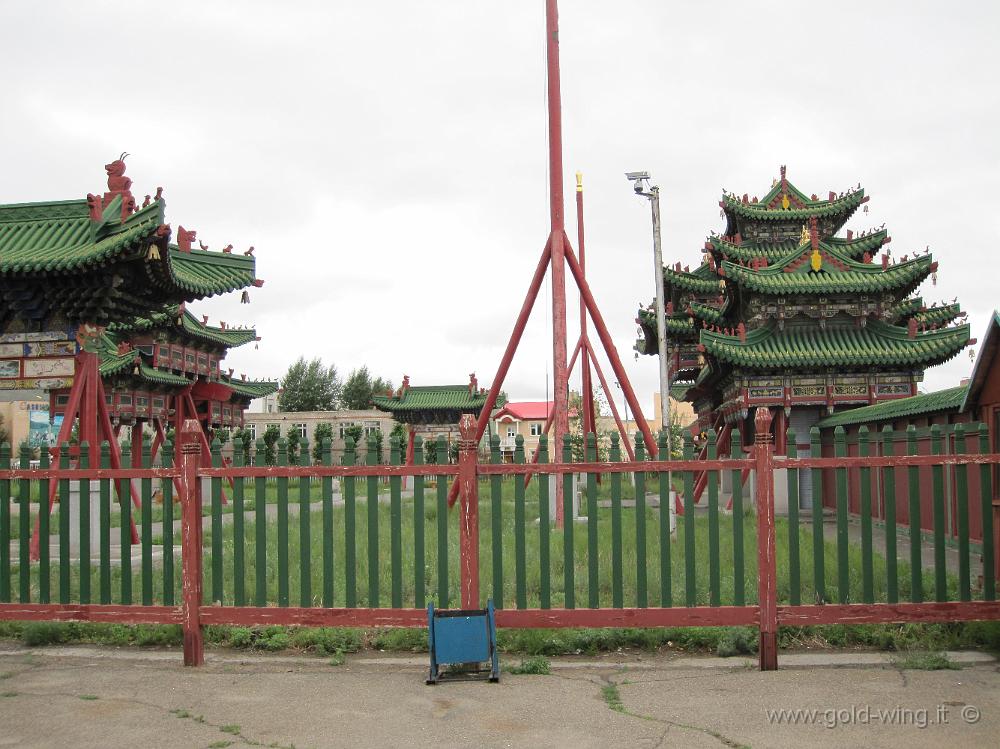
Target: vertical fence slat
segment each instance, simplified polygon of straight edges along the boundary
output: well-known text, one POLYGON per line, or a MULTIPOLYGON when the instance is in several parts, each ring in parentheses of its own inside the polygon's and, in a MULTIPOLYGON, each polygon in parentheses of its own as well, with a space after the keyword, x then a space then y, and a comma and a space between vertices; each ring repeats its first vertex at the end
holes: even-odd
MULTIPOLYGON (((588 562, 588 607, 597 609, 600 605, 599 596, 598 521, 597 498, 597 474, 589 471, 586 476, 587 506, 588 562)), ((589 463, 597 460, 596 434, 591 432, 586 435, 585 442, 585 458, 589 463)))
MULTIPOLYGON (((255 477, 254 484, 254 532, 255 602, 258 607, 263 607, 267 605, 267 516, 266 493, 266 476, 255 477)), ((261 463, 265 461, 267 450, 263 439, 256 439, 255 462, 261 463)))
MULTIPOLYGON (((683 479, 684 483, 684 545, 685 567, 685 606, 692 607, 696 605, 696 582, 695 533, 694 484, 694 472, 685 470, 683 479)), ((683 460, 688 461, 693 459, 694 450, 692 436, 688 430, 684 432, 683 460)))
MULTIPOLYGON (((415 608, 421 609, 426 608, 425 557, 425 495, 424 476, 414 476, 413 510, 414 514, 414 566, 415 608)), ((413 435, 413 447, 414 465, 419 466, 424 465, 424 456, 423 441, 420 436, 413 435)))
MULTIPOLYGON (((643 608, 648 605, 647 574, 647 558, 646 539, 647 535, 646 520, 646 506, 645 471, 635 471, 633 475, 635 491, 635 543, 636 565, 636 607, 643 608)), ((645 443, 641 432, 637 432, 634 437, 635 462, 642 462, 646 460, 645 443)))
MULTIPOLYGON (((140 481, 141 516, 141 591, 142 605, 153 605, 153 572, 152 549, 152 479, 143 477, 140 481)), ((141 464, 143 468, 151 468, 151 448, 148 436, 143 439, 141 449, 141 464)))
MULTIPOLYGON (((50 580, 51 576, 50 557, 51 524, 49 497, 50 480, 40 480, 38 484, 39 530, 39 603, 50 603, 50 580)), ((59 505, 57 520, 59 532, 59 559, 60 603, 69 603, 69 586, 68 582, 69 558, 69 513, 63 509, 69 507, 69 481, 64 479, 57 482, 59 505), (67 571, 66 585, 63 585, 63 568, 67 571), (65 589, 65 600, 63 600, 63 589, 65 589), (65 533, 63 527, 65 523, 66 529, 65 533)), ((60 468, 69 467, 69 444, 65 443, 60 447, 58 464, 60 468)), ((40 452, 40 467, 47 469, 50 465, 50 456, 48 450, 44 449, 40 452)))
MULTIPOLYGON (((305 475, 298 478, 299 502, 300 600, 300 607, 310 607, 312 603, 311 582, 311 561, 312 557, 311 542, 311 479, 305 475)), ((298 463, 300 467, 307 467, 310 462, 310 448, 308 440, 303 437, 300 441, 298 449, 298 463)))
MULTIPOLYGON (((944 486, 944 465, 933 465, 931 469, 932 476, 933 528, 935 586, 935 600, 939 602, 947 601, 947 574, 945 554, 945 509, 944 486)), ((931 452, 935 455, 942 455, 943 451, 941 429, 939 425, 935 424, 931 428, 931 452)))
MULTIPOLYGON (((624 607, 623 576, 623 547, 622 522, 621 474, 616 472, 610 475, 611 501, 611 551, 612 573, 612 607, 617 608, 624 607)), ((621 458, 619 435, 615 433, 611 437, 611 444, 609 457, 612 462, 619 462, 621 458)))
MULTIPOLYGON (((745 564, 744 531, 744 508, 742 478, 742 470, 736 469, 731 472, 732 520, 733 560, 733 604, 739 606, 745 605, 745 564)), ((743 458, 742 443, 742 437, 738 427, 734 426, 730 433, 730 458, 739 459, 743 458)))
MULTIPOLYGON (((235 477, 233 485, 233 568, 234 572, 233 589, 233 600, 235 606, 244 606, 246 602, 246 594, 245 576, 246 572, 245 543, 245 477, 235 477)), ((244 455, 241 442, 235 442, 233 452, 233 466, 240 469, 244 466, 244 455)))
MULTIPOLYGON (((823 502, 822 469, 814 468, 811 471, 813 558, 813 574, 816 603, 827 602, 825 582, 825 550, 823 520, 823 502)), ((810 429, 810 456, 814 458, 822 458, 822 452, 819 429, 815 426, 810 429)))
MULTIPOLYGON (((30 481, 23 479, 18 481, 19 531, 19 602, 24 603, 30 602, 30 539, 31 527, 30 523, 31 511, 30 481)), ((19 468, 27 470, 30 466, 30 453, 27 444, 22 444, 20 448, 20 457, 19 468)), ((47 550, 49 540, 47 536, 40 540, 40 552, 43 544, 47 550)))
MULTIPOLYGON (((91 549, 90 516, 91 501, 90 494, 90 479, 81 478, 78 485, 79 489, 79 598, 80 604, 89 604, 91 600, 91 549)), ((85 441, 79 445, 80 455, 79 467, 84 470, 89 469, 91 464, 89 443, 85 441)))
MULTIPOLYGON (((718 470, 709 470, 707 475, 709 540, 709 602, 711 606, 719 606, 721 602, 720 583, 720 556, 719 503, 718 470)), ((710 429, 707 436, 707 455, 709 460, 717 460, 718 456, 717 434, 714 429, 710 429)))
MULTIPOLYGON (((574 530, 573 495, 573 485, 572 474, 563 474, 562 482, 563 524, 564 583, 565 608, 570 609, 575 608, 574 530)), ((572 463, 572 451, 571 436, 566 433, 563 437, 562 454, 562 463, 572 463)))
MULTIPOLYGON (((448 513, 449 509, 447 504, 448 484, 446 475, 437 475, 437 482, 437 562, 438 568, 437 573, 438 581, 437 608, 447 608, 449 604, 449 570, 448 547, 448 513)), ((448 463, 447 444, 443 435, 439 435, 435 443, 436 463, 443 466, 448 463)))
MULTIPOLYGON (((789 601, 791 605, 800 605, 801 597, 800 537, 799 500, 799 469, 789 468, 787 472, 789 572, 789 601)), ((786 433, 786 458, 793 459, 798 457, 797 438, 795 431, 789 428, 786 433)), ((734 472, 734 485, 738 477, 738 472, 734 472)), ((736 511, 736 505, 734 499, 734 520, 736 511)), ((742 569, 742 558, 740 563, 742 569)))
MULTIPOLYGON (((288 607, 290 600, 289 585, 288 490, 288 476, 277 476, 277 546, 278 564, 277 568, 278 578, 278 606, 288 607)), ((282 467, 287 466, 288 462, 287 443, 284 438, 279 438, 277 442, 277 466, 282 467)))
MULTIPOLYGON (((996 582, 994 536, 995 531, 992 501, 993 492, 992 483, 993 465, 985 464, 980 467, 980 492, 983 539, 983 599, 989 601, 996 600, 996 582)), ((990 450, 990 438, 987 424, 980 424, 979 433, 979 454, 988 454, 990 450)))
MULTIPOLYGON (((961 601, 971 601, 971 595, 969 533, 969 517, 968 468, 967 464, 956 464, 955 469, 955 480, 958 530, 959 565, 959 596, 961 601)), ((954 429, 954 451, 958 456, 967 453, 965 429, 964 424, 958 423, 954 429)))
MULTIPOLYGON (((120 602, 124 605, 132 605, 132 566, 131 561, 132 539, 132 512, 131 481, 127 477, 118 481, 118 496, 120 511, 120 569, 121 573, 120 588, 120 602)), ((125 467, 131 465, 131 445, 126 441, 121 447, 121 457, 120 466, 125 467)))
MULTIPOLYGON (((368 606, 376 608, 380 605, 379 576, 380 571, 379 526, 378 476, 368 476, 367 481, 367 539, 368 575, 368 606)), ((371 466, 377 465, 379 457, 377 453, 378 443, 374 434, 369 434, 366 438, 366 465, 371 466)))
MULTIPOLYGON (((100 479, 99 484, 99 519, 100 523, 99 554, 99 595, 101 604, 110 604, 112 599, 111 584, 110 548, 111 544, 111 512, 112 492, 110 479, 100 479)), ((103 441, 100 447, 100 467, 106 469, 110 467, 110 446, 107 441, 103 441)))
MULTIPOLYGON (((845 605, 850 599, 849 539, 848 520, 848 476, 846 468, 837 468, 835 473, 836 489, 837 557, 838 602, 845 605)), ((842 458, 847 457, 846 433, 842 425, 834 429, 835 457, 842 458)))
MULTIPOLYGON (((163 585, 163 605, 174 606, 174 554, 173 531, 174 485, 172 479, 163 479, 161 485, 163 498, 162 511, 163 585)), ((173 468, 173 444, 169 441, 164 443, 161 450, 163 468, 173 468)))
MULTIPOLYGON (((862 574, 862 597, 864 603, 874 603, 873 537, 872 518, 871 481, 871 469, 867 466, 862 466, 859 471, 860 481, 860 507, 862 574)), ((869 431, 867 426, 863 425, 859 429, 858 434, 859 456, 863 458, 870 457, 870 446, 869 431)))
MULTIPOLYGON (((668 470, 658 473, 659 488, 659 544, 660 566, 660 607, 672 607, 672 585, 671 542, 670 521, 672 512, 671 489, 671 474, 668 470)), ((662 462, 671 460, 668 444, 669 428, 663 428, 658 435, 658 460, 662 462)))
MULTIPOLYGON (((49 497, 50 480, 43 480, 38 483, 39 525, 39 603, 50 603, 50 580, 51 576, 50 557, 51 524, 49 497)), ((69 479, 60 479, 57 483, 57 489, 59 504, 57 519, 59 534, 59 603, 69 603, 69 479)), ((60 446, 58 463, 59 468, 69 468, 69 443, 64 443, 60 446)), ((50 465, 50 456, 48 450, 44 449, 40 452, 40 467, 47 469, 50 465)))
MULTIPOLYGON (((911 584, 911 602, 918 603, 923 601, 922 574, 922 555, 920 489, 919 466, 909 466, 908 471, 908 491, 910 562, 911 584)), ((918 455, 916 431, 915 426, 911 424, 907 429, 907 455, 918 455)))
MULTIPOLYGON (((491 569, 492 599, 495 607, 499 609, 503 608, 503 557, 502 486, 503 476, 499 475, 490 475, 490 516, 491 538, 491 569)), ((498 434, 492 434, 489 443, 490 453, 490 463, 496 465, 501 463, 500 438, 498 434)), ((514 481, 523 483, 525 477, 515 476, 514 481)))
MULTIPOLYGON (((896 517, 896 468, 888 465, 883 471, 883 504, 885 524, 885 531, 887 603, 898 603, 898 563, 896 517)), ((894 455, 894 432, 892 426, 887 424, 882 429, 882 448, 883 456, 889 456, 894 455)))
MULTIPOLYGON (((525 517, 525 483, 523 479, 515 476, 514 485, 514 534, 515 556, 515 604, 518 609, 527 608, 526 593, 526 540, 525 517)), ((518 434, 515 438, 514 463, 518 465, 523 465, 525 461, 523 442, 523 436, 518 434)))
MULTIPOLYGON (((212 557, 211 580, 211 602, 222 604, 224 594, 223 587, 224 574, 223 557, 222 508, 222 478, 213 476, 210 480, 211 494, 211 541, 212 557)), ((211 453, 211 467, 216 468, 222 467, 221 446, 218 439, 213 439, 210 449, 211 453)))
MULTIPOLYGON (((390 548, 391 590, 390 595, 392 608, 402 608, 402 521, 401 476, 391 476, 389 481, 390 485, 390 548)), ((395 466, 401 465, 400 438, 393 435, 390 439, 390 463, 395 466)))
MULTIPOLYGON (((357 594, 356 499, 356 482, 354 477, 344 476, 342 488, 344 494, 345 512, 344 520, 345 532, 345 604, 349 609, 357 606, 357 594)), ((356 461, 356 448, 355 441, 350 435, 345 438, 345 449, 342 461, 345 466, 354 466, 356 461)))
MULTIPOLYGON (((0 602, 7 603, 11 601, 10 579, 11 573, 10 542, 12 535, 10 511, 10 479, 0 479, 0 602)), ((3 442, 0 446, 0 470, 10 470, 10 443, 3 442)))
MULTIPOLYGON (((323 542, 322 597, 322 605, 328 608, 334 606, 334 595, 335 563, 333 539, 334 535, 333 484, 334 478, 330 476, 324 476, 321 482, 322 504, 323 542)), ((332 466, 332 442, 330 437, 322 437, 319 445, 322 465, 326 467, 332 466)))
MULTIPOLYGON (((551 608, 550 528, 550 507, 549 476, 540 472, 537 476, 539 503, 539 556, 540 578, 540 608, 545 609, 551 608)), ((538 465, 544 465, 549 462, 547 437, 543 434, 539 436, 538 453, 538 465)))

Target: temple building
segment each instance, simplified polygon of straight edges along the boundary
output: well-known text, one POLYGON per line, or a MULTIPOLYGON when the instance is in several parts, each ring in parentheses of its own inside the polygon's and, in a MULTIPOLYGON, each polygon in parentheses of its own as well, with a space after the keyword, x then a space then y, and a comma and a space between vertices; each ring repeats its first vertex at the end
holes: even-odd
MULTIPOLYGON (((725 193, 719 205, 726 224, 722 235, 712 234, 705 243, 701 263, 695 268, 664 267, 666 329, 672 393, 693 404, 701 432, 714 427, 724 445, 733 426, 740 428, 745 446, 752 443, 755 409, 771 407, 778 453, 785 451, 784 436, 789 426, 802 436, 823 417, 851 409, 915 395, 925 369, 951 359, 970 343, 969 325, 955 323, 965 316, 958 304, 929 304, 914 293, 929 276, 936 281, 937 263, 927 249, 893 256, 887 248, 890 238, 883 226, 866 232, 838 234, 853 214, 870 200, 860 186, 822 197, 803 193, 787 179, 785 166, 763 198, 725 193)), ((657 321, 651 305, 640 310, 637 320, 643 337, 635 346, 640 353, 656 354, 657 321)))

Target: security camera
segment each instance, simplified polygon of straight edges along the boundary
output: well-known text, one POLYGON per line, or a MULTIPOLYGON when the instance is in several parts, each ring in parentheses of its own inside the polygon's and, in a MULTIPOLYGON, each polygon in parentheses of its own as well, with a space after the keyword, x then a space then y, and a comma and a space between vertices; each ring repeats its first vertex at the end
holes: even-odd
POLYGON ((641 180, 646 180, 650 179, 648 171, 638 171, 636 172, 626 172, 626 176, 628 180, 632 181, 641 180))

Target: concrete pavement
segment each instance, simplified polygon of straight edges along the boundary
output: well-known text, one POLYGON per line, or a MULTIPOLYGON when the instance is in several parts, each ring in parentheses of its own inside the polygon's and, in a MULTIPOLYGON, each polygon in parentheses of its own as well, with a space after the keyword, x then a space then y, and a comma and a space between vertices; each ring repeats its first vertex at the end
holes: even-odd
MULTIPOLYGON (((9 643, 0 646, 0 747, 213 747, 238 746, 313 747, 369 746, 502 747, 754 747, 851 746, 959 747, 994 746, 1000 731, 1000 675, 993 657, 977 653, 951 658, 966 661, 961 670, 903 671, 881 654, 830 653, 783 655, 781 671, 761 674, 749 660, 616 654, 601 657, 553 659, 552 676, 503 675, 500 685, 462 681, 425 687, 426 658, 362 653, 350 655, 344 665, 332 666, 326 658, 254 655, 211 649, 205 668, 184 669, 177 651, 68 647, 28 649, 9 643)), ((522 660, 515 656, 502 659, 508 666, 522 660)))

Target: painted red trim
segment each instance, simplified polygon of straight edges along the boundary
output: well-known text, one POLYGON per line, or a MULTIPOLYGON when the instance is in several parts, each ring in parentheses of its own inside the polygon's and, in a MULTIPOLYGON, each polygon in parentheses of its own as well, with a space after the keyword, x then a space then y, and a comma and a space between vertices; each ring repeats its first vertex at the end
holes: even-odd
POLYGON ((783 626, 803 626, 819 624, 851 624, 889 622, 909 622, 913 621, 934 622, 982 620, 1000 620, 1000 602, 949 602, 881 604, 814 605, 778 606, 778 623, 783 626))
POLYGON ((758 583, 760 614, 759 655, 760 671, 777 670, 777 635, 778 629, 777 596, 776 545, 774 521, 774 479, 770 427, 772 419, 769 409, 759 408, 755 416, 755 464, 758 546, 758 583))
POLYGON ((182 622, 181 608, 162 606, 75 604, 51 604, 1 603, 0 608, 0 620, 23 621, 72 621, 133 624, 134 623, 167 624, 177 624, 182 622))

